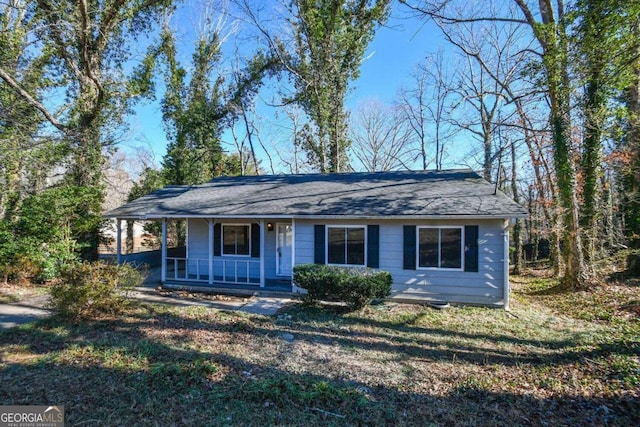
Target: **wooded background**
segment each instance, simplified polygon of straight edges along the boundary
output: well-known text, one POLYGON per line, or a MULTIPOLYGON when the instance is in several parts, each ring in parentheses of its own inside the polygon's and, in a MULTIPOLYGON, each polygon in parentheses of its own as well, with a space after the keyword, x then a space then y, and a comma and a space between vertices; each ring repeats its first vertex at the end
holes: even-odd
POLYGON ((130 188, 129 201, 168 184, 199 184, 221 175, 318 172, 331 173, 356 170, 437 169, 464 162, 529 210, 530 218, 516 221, 512 233, 514 270, 520 272, 524 262, 546 257, 566 288, 578 289, 597 281, 596 261, 607 254, 640 244, 640 1, 634 0, 499 0, 475 3, 466 1, 302 0, 260 3, 246 0, 186 4, 170 0, 0 0, 0 275, 6 279, 56 277, 61 265, 96 257, 106 196, 114 186, 130 188), (435 23, 449 46, 421 61, 392 104, 373 100, 350 110, 345 103, 376 32, 393 10, 401 10, 410 19, 435 23), (128 118, 137 104, 158 99, 168 143, 161 165, 154 165, 145 152, 127 160, 118 149, 126 135, 128 118), (204 24, 194 29, 191 63, 183 63, 178 31, 171 21, 176 9, 193 7, 204 24), (291 131, 285 142, 275 145, 268 140, 257 106, 260 95, 266 93, 291 131), (243 49, 223 49, 231 33, 239 30, 228 22, 241 23, 248 40, 243 49), (123 171, 122 164, 137 162, 137 171, 123 171), (232 140, 234 150, 223 149, 224 138, 232 140))

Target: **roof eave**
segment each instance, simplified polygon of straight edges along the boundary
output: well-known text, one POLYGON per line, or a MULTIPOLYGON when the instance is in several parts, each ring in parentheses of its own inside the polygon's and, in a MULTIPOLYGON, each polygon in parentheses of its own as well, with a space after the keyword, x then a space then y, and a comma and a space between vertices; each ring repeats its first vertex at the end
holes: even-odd
POLYGON ((454 219, 458 220, 463 219, 523 219, 528 218, 528 214, 524 213, 502 213, 498 214, 484 214, 476 215, 472 214, 460 215, 453 214, 405 215, 304 215, 276 214, 254 215, 217 215, 183 214, 151 215, 125 215, 109 214, 104 216, 107 218, 125 220, 159 220, 164 218, 169 219, 186 219, 190 218, 199 219, 215 218, 224 219, 293 219, 326 220, 343 219, 347 218, 363 220, 387 220, 391 219, 402 220, 431 219, 454 219))

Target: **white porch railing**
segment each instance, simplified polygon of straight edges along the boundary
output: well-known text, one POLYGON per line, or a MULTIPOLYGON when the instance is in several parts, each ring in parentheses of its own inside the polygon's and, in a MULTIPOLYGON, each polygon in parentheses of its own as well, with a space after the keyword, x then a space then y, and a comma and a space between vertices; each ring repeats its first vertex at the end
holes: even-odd
MULTIPOLYGON (((234 259, 217 257, 213 259, 213 282, 235 284, 260 285, 260 260, 246 259, 234 259)), ((209 282, 209 259, 166 257, 166 276, 167 280, 209 282)))
POLYGON ((214 258, 214 263, 213 267, 214 273, 214 281, 225 283, 245 284, 254 285, 260 285, 260 261, 251 259, 240 259, 218 258, 214 258))
POLYGON ((185 258, 177 257, 166 257, 167 280, 184 281, 200 281, 207 282, 209 274, 208 260, 206 259, 185 258))

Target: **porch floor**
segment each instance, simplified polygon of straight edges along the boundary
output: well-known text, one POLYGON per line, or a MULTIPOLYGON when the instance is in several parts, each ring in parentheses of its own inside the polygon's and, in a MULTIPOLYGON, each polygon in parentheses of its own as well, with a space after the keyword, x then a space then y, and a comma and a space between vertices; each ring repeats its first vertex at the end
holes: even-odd
POLYGON ((293 291, 291 281, 279 280, 266 280, 264 288, 254 284, 238 284, 219 282, 215 282, 211 285, 205 282, 201 282, 180 280, 173 280, 167 279, 163 286, 174 289, 200 291, 200 292, 236 295, 245 295, 249 296, 253 295, 272 296, 290 296, 293 291))

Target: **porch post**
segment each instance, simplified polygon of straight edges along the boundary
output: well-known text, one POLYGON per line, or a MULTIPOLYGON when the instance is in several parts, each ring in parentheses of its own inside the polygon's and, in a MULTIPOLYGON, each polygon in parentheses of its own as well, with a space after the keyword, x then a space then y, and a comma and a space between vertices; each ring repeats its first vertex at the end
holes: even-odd
POLYGON ((260 221, 260 287, 265 287, 265 222, 263 218, 260 221))
POLYGON ((208 225, 208 272, 209 270, 208 277, 208 281, 209 285, 213 285, 213 259, 214 253, 213 255, 214 233, 214 222, 213 218, 207 219, 208 225))
POLYGON ((167 253, 167 219, 162 217, 162 226, 161 259, 161 282, 164 284, 166 281, 166 275, 167 253))
POLYGON ((119 266, 122 262, 122 250, 121 245, 122 241, 121 237, 122 231, 122 221, 119 217, 116 220, 116 261, 119 266))

